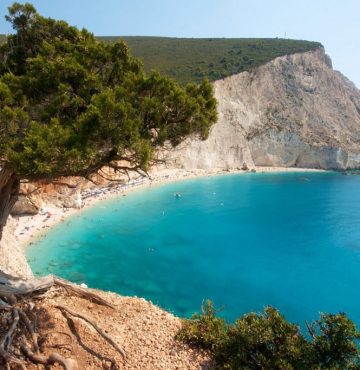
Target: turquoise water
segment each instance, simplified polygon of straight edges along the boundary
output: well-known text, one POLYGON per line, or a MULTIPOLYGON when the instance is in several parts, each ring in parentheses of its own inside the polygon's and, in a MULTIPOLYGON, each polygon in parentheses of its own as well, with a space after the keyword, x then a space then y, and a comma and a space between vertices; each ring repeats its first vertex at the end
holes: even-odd
POLYGON ((307 320, 317 318, 319 312, 345 312, 360 325, 360 300, 359 296, 360 268, 360 176, 331 173, 286 173, 233 175, 210 177, 158 186, 106 201, 86 210, 50 231, 46 237, 27 250, 32 268, 39 274, 53 273, 76 282, 84 282, 90 286, 129 295, 142 296, 181 316, 189 316, 199 308, 204 297, 212 299, 218 307, 223 307, 223 315, 230 320, 248 311, 261 311, 265 305, 273 305, 280 309, 289 320, 302 324, 307 320), (181 198, 174 197, 175 192, 181 193, 181 198))

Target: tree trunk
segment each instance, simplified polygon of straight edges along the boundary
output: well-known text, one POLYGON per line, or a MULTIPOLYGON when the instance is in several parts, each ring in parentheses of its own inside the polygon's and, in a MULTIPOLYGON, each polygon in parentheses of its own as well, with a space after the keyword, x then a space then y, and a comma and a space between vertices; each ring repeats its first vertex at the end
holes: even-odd
POLYGON ((0 169, 0 239, 2 238, 3 230, 11 210, 16 201, 18 197, 20 185, 20 180, 18 176, 14 172, 11 168, 6 165, 0 169))

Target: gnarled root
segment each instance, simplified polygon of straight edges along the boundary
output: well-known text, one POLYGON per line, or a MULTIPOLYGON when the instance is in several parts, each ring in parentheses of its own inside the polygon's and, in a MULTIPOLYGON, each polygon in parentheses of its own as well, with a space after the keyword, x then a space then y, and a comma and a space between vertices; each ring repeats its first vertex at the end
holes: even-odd
POLYGON ((50 365, 57 363, 61 364, 64 368, 66 370, 74 370, 74 369, 76 365, 76 361, 72 359, 65 359, 64 357, 57 353, 52 353, 48 356, 44 356, 39 354, 34 354, 26 343, 22 343, 21 346, 20 346, 26 357, 30 359, 33 363, 37 364, 50 365))
MULTIPOLYGON (((48 276, 40 279, 24 280, 8 275, 0 271, 0 313, 5 324, 8 328, 2 338, 0 336, 0 368, 2 362, 6 369, 10 369, 11 364, 26 370, 26 363, 40 364, 47 366, 57 363, 61 364, 65 370, 73 370, 76 366, 76 361, 70 358, 65 358, 56 352, 49 355, 42 354, 39 348, 39 340, 43 339, 36 332, 34 323, 28 316, 26 308, 27 301, 37 297, 55 285, 65 290, 69 293, 103 306, 114 308, 114 306, 99 296, 87 290, 61 279, 52 276, 48 276)), ((62 305, 58 305, 57 307, 66 317, 72 316, 83 320, 92 326, 102 338, 112 345, 123 358, 126 362, 126 356, 125 351, 110 338, 97 324, 87 317, 79 313, 73 311, 62 305)), ((35 304, 30 301, 30 308, 35 304)))
POLYGON ((66 281, 55 277, 54 280, 54 284, 62 287, 80 297, 88 300, 100 305, 112 308, 115 306, 111 304, 99 296, 78 286, 77 286, 66 281))
POLYGON ((8 330, 5 334, 0 343, 0 355, 4 360, 7 364, 12 362, 18 364, 22 364, 23 362, 18 360, 12 355, 10 351, 14 332, 18 324, 19 320, 19 314, 17 309, 13 308, 12 310, 13 320, 8 330))
POLYGON ((76 312, 71 310, 68 308, 62 305, 60 305, 54 306, 59 309, 62 313, 66 313, 70 314, 70 315, 81 319, 93 326, 93 327, 99 334, 102 337, 116 349, 122 356, 125 361, 126 359, 126 354, 124 350, 113 341, 111 337, 110 337, 90 319, 82 314, 76 312))
POLYGON ((11 325, 8 331, 5 335, 0 344, 0 346, 5 352, 9 352, 8 351, 11 346, 11 344, 14 332, 18 324, 19 320, 19 313, 17 309, 15 307, 12 311, 13 315, 13 320, 11 325))

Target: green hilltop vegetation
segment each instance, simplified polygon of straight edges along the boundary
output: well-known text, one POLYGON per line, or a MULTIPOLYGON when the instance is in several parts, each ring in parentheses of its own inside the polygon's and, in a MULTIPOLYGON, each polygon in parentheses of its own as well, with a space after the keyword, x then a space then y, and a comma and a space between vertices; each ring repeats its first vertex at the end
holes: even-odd
MULTIPOLYGON (((114 42, 122 38, 129 45, 132 55, 143 61, 145 71, 157 70, 161 73, 176 79, 182 84, 190 82, 200 82, 205 78, 212 82, 231 75, 252 69, 268 62, 275 58, 280 56, 313 50, 323 46, 319 43, 310 41, 273 38, 185 38, 126 36, 112 37, 103 36, 97 38, 106 42, 114 42)), ((0 35, 0 43, 5 41, 5 35, 0 35)))
POLYGON ((321 43, 308 41, 287 39, 245 38, 181 38, 129 36, 125 37, 99 37, 100 40, 111 42, 121 38, 129 45, 132 54, 143 61, 146 72, 155 69, 161 73, 174 78, 183 84, 190 82, 200 82, 204 77, 212 81, 221 79, 230 75, 246 71, 266 63, 279 56, 309 51, 322 47, 321 43))

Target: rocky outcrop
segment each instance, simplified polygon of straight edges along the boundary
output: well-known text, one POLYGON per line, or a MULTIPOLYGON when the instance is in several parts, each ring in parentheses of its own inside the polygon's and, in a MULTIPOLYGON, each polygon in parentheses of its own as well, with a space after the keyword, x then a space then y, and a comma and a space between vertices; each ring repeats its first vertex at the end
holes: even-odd
POLYGON ((33 274, 27 262, 24 252, 23 247, 19 243, 15 236, 16 220, 9 216, 0 241, 0 271, 15 276, 25 278, 25 279, 33 277, 33 274))
POLYGON ((26 196, 24 195, 20 195, 17 201, 13 207, 11 211, 12 216, 25 215, 31 215, 38 214, 41 207, 37 204, 41 204, 41 199, 38 198, 33 201, 26 196))
POLYGON ((168 151, 164 154, 171 166, 189 169, 200 168, 241 168, 245 162, 248 166, 268 166, 307 167, 329 169, 347 169, 360 167, 360 91, 340 73, 332 69, 331 62, 322 48, 311 52, 280 57, 250 72, 244 72, 215 82, 214 87, 218 104, 219 120, 212 128, 209 138, 205 141, 193 139, 189 140, 173 151, 168 151))
POLYGON ((89 182, 82 178, 72 177, 60 178, 52 182, 42 182, 26 183, 21 185, 19 198, 13 207, 11 213, 13 216, 38 214, 41 209, 48 204, 61 208, 81 208, 81 192, 89 187, 89 182))

